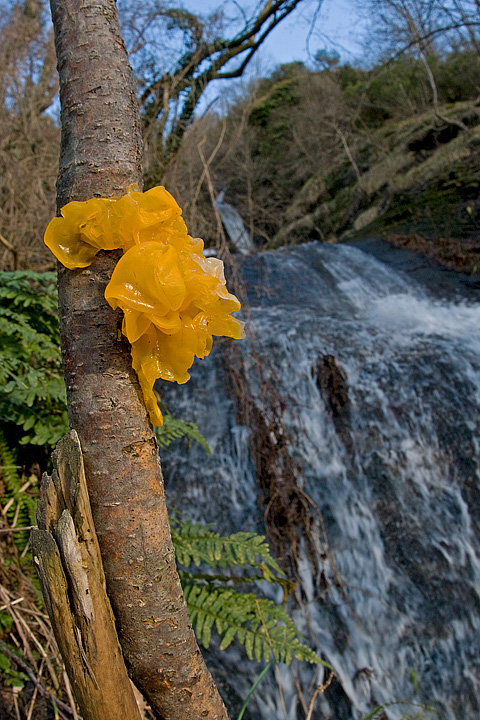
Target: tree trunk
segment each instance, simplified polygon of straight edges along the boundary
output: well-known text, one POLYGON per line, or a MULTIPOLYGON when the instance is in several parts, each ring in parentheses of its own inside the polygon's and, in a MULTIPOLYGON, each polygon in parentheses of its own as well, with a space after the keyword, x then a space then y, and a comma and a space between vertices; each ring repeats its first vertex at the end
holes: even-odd
MULTIPOLYGON (((226 710, 200 653, 190 624, 176 568, 165 502, 163 482, 154 433, 147 416, 127 345, 119 340, 121 316, 107 305, 103 294, 119 254, 102 252, 88 269, 72 271, 59 267, 59 310, 70 425, 77 431, 82 448, 93 516, 103 561, 107 585, 128 670, 156 713, 163 720, 227 718, 226 710)), ((59 210, 68 201, 125 194, 130 183, 141 183, 141 140, 134 82, 118 23, 114 0, 51 0, 60 82, 62 137, 57 201, 59 210)))
POLYGON ((83 720, 141 720, 132 685, 128 677, 118 640, 112 611, 106 592, 103 568, 91 513, 80 445, 76 433, 72 431, 59 442, 53 455, 54 469, 52 476, 43 475, 41 498, 37 507, 38 528, 32 530, 31 543, 43 593, 54 632, 83 720))

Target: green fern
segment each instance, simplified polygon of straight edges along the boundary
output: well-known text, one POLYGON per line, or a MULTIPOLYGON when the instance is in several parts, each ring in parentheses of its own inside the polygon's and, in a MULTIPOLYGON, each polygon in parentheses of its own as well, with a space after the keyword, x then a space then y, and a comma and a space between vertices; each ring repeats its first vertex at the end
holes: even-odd
POLYGON ((162 411, 164 419, 164 425, 160 428, 155 428, 157 440, 159 447, 168 448, 173 440, 186 437, 189 442, 196 441, 211 455, 211 452, 207 441, 200 432, 196 423, 182 420, 173 416, 163 404, 161 404, 162 411))
MULTIPOLYGON (((54 446, 68 430, 65 386, 61 368, 60 339, 57 312, 56 274, 25 271, 0 272, 0 422, 13 422, 25 431, 19 443, 54 446)), ((175 440, 183 437, 201 444, 210 455, 209 445, 195 423, 177 419, 164 407, 164 426, 156 431, 159 445, 166 448, 175 440)))
POLYGON ((175 547, 177 562, 187 567, 192 563, 198 567, 204 562, 214 569, 229 567, 245 568, 250 567, 258 569, 263 579, 272 582, 285 583, 284 579, 275 575, 283 576, 283 572, 276 561, 271 555, 269 547, 264 536, 251 532, 238 532, 228 536, 223 536, 212 530, 212 525, 193 522, 189 520, 181 521, 174 517, 171 522, 172 537, 175 547))
MULTIPOLYGON (((24 527, 36 524, 36 499, 22 488, 25 483, 25 477, 18 472, 15 454, 10 448, 2 431, 0 429, 0 471, 4 488, 3 496, 1 500, 3 508, 13 499, 13 501, 6 513, 7 522, 11 523, 15 522, 15 527, 24 527)), ((30 536, 28 530, 14 533, 14 540, 19 550, 24 550, 30 536)))
MULTIPOLYGON (((248 592, 242 593, 232 586, 261 580, 282 586, 286 598, 294 586, 285 576, 270 553, 265 537, 254 533, 239 532, 223 537, 209 526, 173 518, 172 536, 180 569, 180 574, 191 618, 201 642, 208 648, 213 627, 220 634, 222 650, 236 640, 245 646, 248 657, 259 660, 273 656, 277 662, 290 662, 294 654, 301 660, 318 663, 323 661, 301 641, 299 633, 283 606, 248 592), (208 565, 209 571, 192 573, 186 568, 192 566, 208 565), (222 574, 210 573, 221 568, 222 574)), ((0 274, 0 423, 15 423, 24 429, 20 443, 54 445, 68 428, 64 383, 62 375, 56 300, 55 275, 51 273, 14 272, 0 274)), ((35 500, 26 492, 19 492, 25 480, 18 472, 15 456, 0 431, 0 462, 5 490, 3 507, 13 498, 6 517, 11 523, 15 517, 17 526, 35 524, 35 500)), ((189 442, 199 442, 210 455, 208 444, 195 423, 177 419, 163 406, 164 426, 156 432, 159 445, 166 448, 176 439, 186 437, 189 442)), ((21 548, 29 537, 16 532, 15 540, 21 548)))
POLYGON ((54 273, 14 272, 2 272, 0 276, 0 423, 14 423, 23 429, 23 436, 19 439, 20 444, 48 445, 53 446, 68 429, 65 386, 61 368, 60 342, 57 313, 57 294, 54 273))
POLYGON ((238 532, 225 537, 212 530, 212 526, 181 519, 172 513, 171 525, 173 542, 178 563, 184 567, 205 565, 214 570, 220 568, 227 571, 223 575, 179 570, 190 617, 198 638, 204 647, 209 648, 212 629, 215 628, 221 639, 220 649, 225 649, 235 640, 244 645, 249 659, 268 660, 272 654, 276 662, 290 663, 294 655, 300 660, 324 664, 314 651, 304 644, 294 623, 283 606, 249 592, 239 592, 231 585, 237 583, 252 583, 256 580, 264 580, 271 584, 280 584, 286 598, 293 587, 271 555, 265 537, 252 532, 238 532))
POLYGON ((183 586, 190 618, 195 629, 197 637, 205 648, 209 648, 212 628, 215 627, 221 639, 220 649, 224 650, 236 639, 244 646, 249 660, 256 659, 259 663, 264 658, 267 662, 273 653, 276 662, 291 663, 294 655, 300 660, 312 663, 323 663, 315 652, 301 642, 297 628, 283 606, 250 593, 240 593, 228 587, 219 587, 213 588, 206 584, 190 581, 183 586))

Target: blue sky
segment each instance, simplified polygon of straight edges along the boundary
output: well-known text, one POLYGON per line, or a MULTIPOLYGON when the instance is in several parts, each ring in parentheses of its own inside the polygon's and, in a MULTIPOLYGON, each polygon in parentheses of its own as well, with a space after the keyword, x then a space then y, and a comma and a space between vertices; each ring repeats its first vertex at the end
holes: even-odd
POLYGON ((308 60, 308 49, 313 56, 319 48, 337 49, 343 61, 350 61, 362 53, 362 38, 361 34, 362 24, 356 11, 352 0, 325 0, 309 41, 309 48, 307 48, 307 39, 309 34, 310 24, 308 17, 302 18, 302 12, 292 13, 292 18, 287 19, 274 30, 266 50, 278 63, 293 60, 308 60))
MULTIPOLYGON (((362 54, 362 29, 364 25, 355 8, 355 0, 324 0, 315 28, 310 37, 308 49, 306 44, 310 28, 310 20, 317 4, 314 0, 307 0, 274 30, 262 49, 262 60, 267 66, 295 60, 309 61, 308 50, 312 56, 320 48, 336 49, 343 61, 351 61, 362 54)), ((184 6, 194 12, 205 13, 216 8, 221 4, 220 0, 184 0, 184 6)), ((246 7, 253 3, 239 3, 246 7)))

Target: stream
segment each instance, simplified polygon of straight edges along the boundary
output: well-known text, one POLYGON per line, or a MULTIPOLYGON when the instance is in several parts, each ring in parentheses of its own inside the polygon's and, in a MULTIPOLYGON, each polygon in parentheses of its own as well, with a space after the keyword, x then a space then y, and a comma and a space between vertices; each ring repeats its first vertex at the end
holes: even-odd
MULTIPOLYGON (((480 306, 477 286, 429 267, 425 281, 400 259, 401 270, 380 260, 381 249, 313 243, 236 257, 230 286, 243 300, 242 318, 247 322, 247 339, 238 343, 216 338, 211 356, 194 364, 189 382, 183 386, 164 383, 158 389, 173 415, 196 422, 210 445, 212 457, 197 443, 190 448, 181 440, 161 455, 169 504, 192 519, 215 523, 219 533, 249 530, 267 534, 276 553, 298 584, 291 606, 295 620, 313 648, 336 669, 333 682, 315 700, 310 720, 359 720, 381 703, 389 720, 420 714, 426 720, 477 720, 480 716, 480 495, 479 464, 480 382, 480 306), (430 705, 431 711, 413 705, 430 705)), ((324 681, 324 669, 295 664, 267 674, 248 706, 244 720, 301 720, 316 685, 324 681)), ((205 655, 234 719, 261 667, 248 661, 240 646, 222 652, 211 650, 205 655)))

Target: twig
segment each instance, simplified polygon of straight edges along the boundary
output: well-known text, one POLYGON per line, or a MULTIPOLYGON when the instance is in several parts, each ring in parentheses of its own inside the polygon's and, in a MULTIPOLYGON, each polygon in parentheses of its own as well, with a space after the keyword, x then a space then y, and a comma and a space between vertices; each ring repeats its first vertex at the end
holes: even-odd
POLYGON ((24 597, 20 597, 13 601, 3 605, 3 606, 0 607, 0 611, 6 610, 7 609, 23 601, 24 599, 24 597))
MULTIPOLYGON (((226 117, 225 115, 220 136, 218 141, 215 147, 209 157, 206 161, 202 157, 202 161, 204 165, 202 173, 197 185, 197 186, 192 203, 193 206, 196 206, 202 185, 208 171, 208 170, 223 142, 226 130, 226 117)), ((205 137, 199 145, 199 148, 204 143, 206 138, 205 137)))
POLYGON ((296 688, 298 697, 305 715, 307 715, 308 711, 307 705, 306 704, 304 695, 299 681, 297 673, 294 672, 292 673, 296 688))
POLYGON ((55 689, 59 688, 58 680, 57 679, 52 665, 45 650, 42 645, 32 632, 28 624, 19 614, 19 620, 26 629, 28 633, 31 637, 47 666, 55 689))
POLYGON ((318 685, 315 690, 310 701, 308 713, 305 720, 311 720, 313 712, 314 706, 315 701, 319 693, 323 693, 327 689, 331 683, 333 678, 333 671, 330 671, 330 675, 324 683, 318 685))
POLYGON ((15 712, 16 716, 16 720, 21 720, 20 713, 18 705, 18 695, 20 688, 17 686, 12 687, 12 688, 15 712))
POLYGON ((35 686, 27 716, 27 720, 31 720, 32 719, 32 715, 36 700, 38 692, 38 688, 36 687, 35 686))
POLYGON ((16 271, 18 264, 18 249, 15 247, 0 233, 0 241, 4 246, 7 250, 9 250, 13 255, 13 262, 14 268, 16 271))
MULTIPOLYGON (((20 617, 16 611, 16 609, 10 605, 9 612, 14 623, 18 634, 23 644, 23 650, 26 656, 36 670, 36 665, 35 660, 32 654, 30 646, 24 632, 20 617)), ((10 597, 3 586, 0 586, 0 595, 4 601, 10 604, 10 597)))
POLYGON ((30 608, 25 607, 21 607, 20 610, 36 618, 42 630, 44 635, 50 636, 50 631, 45 624, 38 621, 39 618, 43 620, 49 620, 48 615, 38 610, 30 608))
POLYGON ((70 699, 72 713, 74 720, 80 720, 79 716, 77 712, 75 702, 72 691, 69 679, 65 669, 64 669, 62 674, 68 698, 70 699))
POLYGON ((215 202, 215 193, 207 161, 203 153, 202 146, 206 139, 204 138, 197 148, 204 168, 206 180, 212 206, 216 217, 218 233, 221 241, 219 250, 222 251, 227 247, 227 241, 223 227, 222 221, 215 202))
MULTIPOLYGON (((35 686, 27 716, 27 720, 31 720, 33 711, 38 693, 38 688, 36 687, 35 686)), ((40 666, 39 672, 39 676, 41 677, 43 669, 44 661, 42 658, 42 662, 40 666)))
POLYGON ((27 674, 33 684, 38 690, 42 696, 50 697, 53 702, 60 708, 66 712, 71 716, 75 716, 71 707, 56 697, 38 681, 37 677, 28 664, 17 655, 11 651, 7 644, 0 640, 0 648, 5 655, 27 674))
POLYGON ((22 486, 15 495, 15 496, 10 499, 7 504, 3 507, 1 512, 5 516, 7 512, 12 505, 15 501, 16 497, 25 491, 32 483, 32 479, 28 479, 22 486))
POLYGON ((23 531, 27 531, 31 530, 34 526, 25 526, 23 527, 18 527, 0 528, 0 534, 4 534, 23 531))
POLYGON ((16 250, 12 244, 0 233, 0 241, 7 249, 13 253, 16 253, 16 250))

